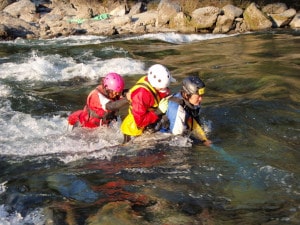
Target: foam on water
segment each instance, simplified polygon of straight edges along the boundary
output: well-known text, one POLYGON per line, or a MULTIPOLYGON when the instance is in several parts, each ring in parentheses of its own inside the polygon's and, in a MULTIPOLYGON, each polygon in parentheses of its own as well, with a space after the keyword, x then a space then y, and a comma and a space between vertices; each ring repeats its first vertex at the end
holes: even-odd
POLYGON ((208 40, 212 39, 223 38, 233 36, 237 34, 230 35, 224 34, 181 34, 173 32, 170 33, 166 33, 150 34, 146 34, 139 37, 137 38, 141 39, 145 39, 160 40, 170 43, 177 44, 187 43, 191 42, 208 40))
MULTIPOLYGON (((122 141, 122 135, 119 130, 119 123, 105 130, 101 128, 92 131, 83 129, 79 132, 71 132, 68 128, 66 119, 56 115, 50 116, 35 117, 29 114, 12 110, 10 100, 7 99, 12 93, 9 86, 0 83, 1 98, 0 107, 0 127, 2 131, 0 137, 0 145, 2 155, 19 156, 34 156, 58 154, 61 160, 67 163, 85 157, 89 157, 110 158, 118 149, 113 149, 107 150, 105 147, 119 145, 122 141)), ((79 62, 76 58, 66 57, 56 54, 45 55, 37 50, 34 50, 28 54, 20 56, 22 59, 15 62, 9 59, 4 63, 0 64, 0 76, 5 82, 10 81, 24 81, 34 86, 36 81, 49 82, 55 82, 66 81, 76 77, 82 77, 90 79, 97 79, 111 71, 112 67, 116 73, 117 72, 123 75, 145 74, 146 72, 144 63, 127 57, 117 57, 104 60, 94 56, 92 51, 86 51, 81 57, 79 62)), ((39 42, 42 46, 46 44, 71 45, 92 43, 96 44, 105 40, 105 37, 86 36, 84 37, 71 37, 46 40, 39 42)), ((105 54, 118 53, 127 54, 123 49, 111 47, 107 47, 98 50, 105 54)), ((18 40, 9 44, 20 45, 34 45, 35 41, 18 40)))
POLYGON ((166 42, 175 44, 179 44, 198 41, 203 41, 213 39, 230 37, 239 34, 234 34, 230 35, 226 34, 183 34, 172 32, 167 33, 144 34, 140 35, 132 35, 116 38, 112 38, 105 36, 95 36, 91 35, 87 36, 77 36, 61 37, 45 40, 40 40, 36 41, 32 40, 17 39, 12 41, 0 41, 0 43, 8 44, 12 45, 16 45, 37 46, 35 45, 43 46, 54 45, 52 44, 63 46, 78 46, 90 44, 97 44, 128 40, 136 40, 143 39, 160 40, 166 42))
POLYGON ((105 36, 103 36, 87 35, 89 36, 82 35, 84 36, 77 36, 61 37, 45 40, 46 41, 42 42, 44 45, 51 44, 58 44, 66 46, 74 46, 92 44, 100 44, 107 41, 111 39, 110 38, 105 36))
POLYGON ((30 81, 37 81, 52 82, 69 80, 75 77, 83 77, 91 79, 96 79, 105 75, 113 69, 114 71, 123 75, 142 74, 146 72, 144 68, 144 63, 130 58, 114 58, 105 60, 101 60, 97 58, 90 59, 83 63, 77 62, 72 57, 63 57, 59 55, 48 55, 44 56, 35 51, 31 53, 31 55, 22 62, 11 62, 0 64, 0 76, 4 79, 23 81, 23 80, 30 81))
POLYGON ((0 183, 0 194, 4 193, 6 190, 7 189, 6 185, 7 181, 0 183))
POLYGON ((41 225, 46 223, 46 219, 44 217, 41 209, 36 209, 24 217, 19 213, 17 212, 11 213, 4 205, 0 205, 0 224, 3 225, 19 225, 30 224, 41 225))
POLYGON ((0 96, 1 98, 5 98, 9 96, 11 94, 11 90, 9 86, 5 85, 0 82, 0 96))
MULTIPOLYGON (((123 136, 120 130, 120 120, 114 123, 109 127, 100 127, 96 129, 89 129, 77 128, 72 131, 65 118, 58 115, 37 117, 24 113, 11 110, 9 99, 1 102, 0 128, 2 131, 0 135, 0 141, 1 155, 22 157, 26 156, 55 157, 66 163, 84 158, 90 158, 109 159, 118 153, 118 146, 123 142, 123 136)), ((168 141, 172 146, 176 141, 176 146, 186 147, 190 147, 190 143, 187 138, 181 137, 177 137, 168 141)), ((164 135, 156 134, 153 136, 141 140, 144 146, 146 142, 154 144, 153 140, 171 137, 167 134, 164 135)), ((5 95, 9 95, 9 89, 5 90, 5 86, 1 86, 5 95)))
POLYGON ((92 44, 100 44, 104 42, 106 42, 111 39, 110 38, 106 36, 102 36, 86 35, 81 36, 75 35, 77 36, 60 37, 48 39, 32 40, 28 40, 20 38, 10 41, 0 41, 0 43, 9 44, 9 45, 30 46, 37 46, 35 45, 44 46, 54 45, 67 46, 78 46, 92 44))
MULTIPOLYGON (((83 129, 77 132, 73 132, 67 129, 67 123, 66 119, 59 116, 47 117, 33 117, 30 115, 12 111, 1 114, 0 120, 1 134, 0 139, 1 155, 28 156, 38 156, 59 153, 69 153, 62 156, 62 160, 72 161, 78 159, 79 152, 91 152, 110 146, 120 144, 122 140, 122 136, 119 130, 119 124, 117 123, 108 128, 100 128, 92 130, 83 129)), ((98 157, 102 157, 109 158, 111 155, 111 151, 106 151, 99 153, 98 157)))
MULTIPOLYGON (((120 121, 114 123, 108 128, 100 128, 92 130, 83 129, 71 131, 68 127, 66 118, 57 115, 40 117, 33 117, 32 115, 12 110, 10 101, 6 99, 11 93, 10 88, 0 82, 0 94, 1 98, 0 103, 0 127, 1 131, 0 138, 0 143, 1 155, 14 156, 32 156, 53 154, 60 153, 76 153, 84 151, 87 153, 104 148, 108 146, 113 146, 121 143, 123 137, 119 129, 120 121)), ((77 160, 79 156, 75 154, 66 154, 61 157, 62 160, 71 161, 77 160)), ((107 158, 111 157, 113 151, 104 150, 103 152, 99 152, 95 157, 103 157, 107 158)))

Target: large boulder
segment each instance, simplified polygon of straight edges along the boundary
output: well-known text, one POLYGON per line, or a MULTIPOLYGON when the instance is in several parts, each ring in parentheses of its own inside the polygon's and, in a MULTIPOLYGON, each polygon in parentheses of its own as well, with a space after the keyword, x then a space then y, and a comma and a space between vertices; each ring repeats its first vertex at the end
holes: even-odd
POLYGON ((113 23, 115 27, 121 27, 127 24, 130 24, 132 20, 132 17, 128 15, 124 15, 126 16, 118 17, 113 17, 112 19, 112 23, 113 23))
POLYGON ((226 33, 235 28, 235 18, 239 17, 243 14, 243 10, 239 8, 232 5, 227 5, 222 8, 223 15, 219 15, 217 20, 216 25, 213 31, 213 33, 226 33))
POLYGON ((243 14, 244 20, 244 22, 248 30, 253 31, 261 30, 270 28, 272 27, 272 23, 262 11, 258 9, 257 5, 255 3, 251 3, 245 10, 243 14))
POLYGON ((105 35, 109 36, 113 35, 117 33, 114 24, 110 21, 112 20, 90 20, 81 24, 80 27, 86 34, 91 35, 105 35))
POLYGON ((216 25, 213 31, 213 33, 226 33, 230 31, 230 30, 234 28, 233 27, 234 18, 226 15, 220 15, 217 20, 216 25))
POLYGON ((108 12, 107 8, 103 6, 100 2, 95 0, 91 1, 92 0, 87 1, 77 0, 70 0, 70 3, 72 6, 77 12, 76 17, 79 18, 90 18, 103 13, 107 13, 108 12))
POLYGON ((193 23, 196 29, 212 29, 214 26, 217 20, 217 18, 221 11, 221 9, 217 7, 212 6, 208 6, 208 7, 199 8, 193 11, 192 14, 191 13, 193 23))
POLYGON ((278 14, 282 13, 288 9, 287 5, 284 3, 270 3, 272 4, 268 4, 263 7, 262 8, 262 12, 266 13, 267 14, 278 14))
POLYGON ((186 33, 194 32, 194 27, 190 25, 190 19, 187 15, 182 12, 178 12, 173 18, 171 18, 170 22, 169 27, 173 29, 176 29, 176 31, 186 33))
POLYGON ((89 18, 84 17, 90 17, 90 14, 86 14, 86 10, 85 6, 82 14, 78 12, 79 7, 81 10, 81 8, 77 2, 70 3, 69 1, 52 0, 48 7, 52 10, 48 13, 42 15, 39 21, 40 30, 40 34, 42 38, 50 38, 60 36, 67 36, 72 34, 81 33, 86 33, 80 27, 79 21, 83 21, 89 18), (73 22, 76 21, 76 23, 73 22))
POLYGON ((88 19, 100 14, 109 12, 108 11, 106 7, 105 7, 97 1, 92 1, 72 0, 67 1, 57 0, 52 0, 50 5, 49 6, 50 9, 52 14, 60 14, 64 16, 71 16, 75 18, 88 19))
POLYGON ((39 18, 37 13, 36 15, 36 7, 34 3, 29 0, 21 0, 16 2, 15 2, 7 6, 3 11, 8 13, 15 17, 22 19, 27 22, 38 22, 39 18))
POLYGON ((289 9, 279 14, 271 14, 269 15, 273 22, 273 27, 277 28, 282 27, 283 27, 289 24, 296 14, 296 10, 294 9, 289 9))
POLYGON ((289 24, 291 28, 300 28, 300 13, 297 13, 290 23, 291 24, 289 24))
POLYGON ((120 201, 110 202, 106 204, 97 211, 94 215, 89 217, 86 224, 93 225, 97 225, 101 224, 106 225, 112 224, 129 225, 140 224, 138 225, 144 224, 142 217, 138 215, 137 214, 132 208, 132 203, 126 200, 127 201, 120 201))
POLYGON ((97 1, 93 1, 73 0, 64 1, 60 0, 52 0, 50 5, 49 6, 50 9, 56 11, 53 13, 58 14, 58 10, 63 16, 72 16, 77 18, 88 19, 97 15, 108 12, 108 9, 101 4, 97 1))
MULTIPOLYGON (((49 15, 56 15, 61 17, 62 18, 66 17, 73 18, 80 18, 77 14, 77 10, 70 4, 64 1, 56 0, 52 0, 50 6, 49 4, 49 8, 52 10, 50 12, 44 15, 41 19, 43 19, 44 16, 49 15)), ((44 19, 45 21, 46 23, 46 19, 44 19)))
POLYGON ((134 25, 133 25, 135 29, 141 29, 138 27, 143 27, 143 29, 146 29, 150 27, 155 27, 158 15, 158 12, 154 10, 152 10, 138 14, 136 14, 132 16, 132 20, 134 23, 134 25))
POLYGON ((38 27, 21 19, 15 17, 6 12, 0 11, 0 24, 4 25, 4 28, 2 25, 2 31, 6 32, 8 40, 9 39, 14 39, 19 37, 22 38, 35 38, 39 37, 39 34, 38 27))
POLYGON ((180 5, 177 3, 173 1, 169 0, 161 0, 157 8, 158 14, 156 27, 162 27, 169 23, 172 18, 177 15, 178 12, 180 12, 180 5))
POLYGON ((126 5, 124 4, 122 4, 118 6, 109 12, 109 13, 111 16, 120 17, 125 15, 126 13, 126 5))
POLYGON ((137 3, 131 7, 129 13, 127 14, 131 16, 133 15, 141 13, 144 11, 144 4, 143 6, 142 2, 139 2, 137 3))
POLYGON ((243 14, 243 10, 240 8, 230 4, 227 5, 222 8, 222 10, 223 14, 229 17, 235 18, 239 17, 243 14))
POLYGON ((42 38, 49 38, 61 36, 67 36, 74 33, 74 30, 76 30, 76 26, 78 26, 78 24, 73 24, 69 22, 67 18, 60 14, 56 14, 50 13, 45 15, 41 18, 39 22, 40 30, 40 34, 42 38))

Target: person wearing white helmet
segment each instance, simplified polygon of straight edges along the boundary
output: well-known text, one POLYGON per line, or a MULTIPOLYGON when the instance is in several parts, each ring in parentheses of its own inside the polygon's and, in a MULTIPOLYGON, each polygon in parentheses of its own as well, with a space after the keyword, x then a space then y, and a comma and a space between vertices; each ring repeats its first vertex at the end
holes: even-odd
POLYGON ((100 84, 95 89, 91 91, 87 98, 86 104, 83 110, 78 110, 69 115, 68 120, 69 124, 74 127, 96 128, 102 125, 107 125, 113 120, 117 119, 116 112, 122 107, 128 104, 127 98, 122 98, 122 94, 125 86, 125 82, 122 76, 118 73, 110 72, 102 79, 100 84))
POLYGON ((148 70, 147 76, 144 76, 138 80, 138 81, 129 91, 127 97, 129 100, 129 109, 128 114, 123 121, 121 125, 121 130, 124 135, 124 143, 128 142, 132 136, 137 136, 141 135, 146 128, 150 126, 155 124, 160 118, 162 114, 166 112, 168 103, 166 97, 170 95, 170 91, 169 87, 170 83, 176 81, 171 75, 168 69, 164 66, 160 64, 156 64, 151 66, 148 70))
POLYGON ((170 132, 175 135, 181 135, 187 132, 192 132, 193 136, 197 139, 201 141, 206 146, 210 146, 212 143, 207 137, 200 125, 200 112, 202 100, 203 96, 205 92, 205 84, 199 77, 195 76, 190 76, 183 79, 182 83, 182 87, 181 91, 175 94, 168 99, 168 108, 165 114, 162 118, 160 122, 157 123, 156 130, 161 130, 165 131, 170 132))

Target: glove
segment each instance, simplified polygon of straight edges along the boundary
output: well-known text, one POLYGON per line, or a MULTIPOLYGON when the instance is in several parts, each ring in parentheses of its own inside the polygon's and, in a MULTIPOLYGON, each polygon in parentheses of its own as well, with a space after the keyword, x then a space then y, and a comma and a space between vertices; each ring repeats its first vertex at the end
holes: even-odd
POLYGON ((164 114, 164 112, 165 114, 168 108, 168 99, 170 98, 163 98, 159 103, 158 109, 164 114))
POLYGON ((159 115, 164 114, 165 114, 168 108, 168 98, 163 98, 159 103, 157 110, 159 110, 158 113, 159 115))

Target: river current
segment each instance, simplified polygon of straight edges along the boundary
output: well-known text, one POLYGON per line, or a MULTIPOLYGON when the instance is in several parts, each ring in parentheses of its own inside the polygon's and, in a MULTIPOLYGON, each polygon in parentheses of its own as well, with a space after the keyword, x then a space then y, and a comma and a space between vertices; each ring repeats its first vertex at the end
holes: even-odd
POLYGON ((117 37, 80 36, 47 40, 18 40, 0 43, 0 225, 49 224, 138 224, 142 225, 217 224, 300 224, 300 32, 293 30, 275 30, 262 32, 232 35, 194 34, 187 35, 172 33, 117 37), (107 72, 114 71, 124 75, 127 89, 131 87, 155 62, 167 66, 178 82, 171 85, 172 92, 180 91, 181 79, 189 75, 199 75, 207 86, 202 105, 202 116, 203 126, 208 136, 215 144, 209 148, 193 141, 188 137, 175 137, 165 134, 143 137, 131 145, 121 147, 122 135, 119 130, 120 122, 127 112, 126 107, 119 112, 119 121, 106 128, 99 128, 94 130, 72 129, 67 125, 66 117, 73 111, 83 108, 87 95, 107 72))

